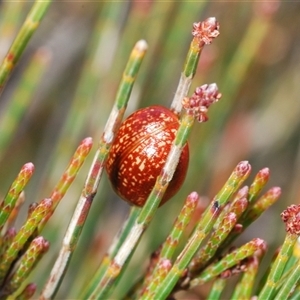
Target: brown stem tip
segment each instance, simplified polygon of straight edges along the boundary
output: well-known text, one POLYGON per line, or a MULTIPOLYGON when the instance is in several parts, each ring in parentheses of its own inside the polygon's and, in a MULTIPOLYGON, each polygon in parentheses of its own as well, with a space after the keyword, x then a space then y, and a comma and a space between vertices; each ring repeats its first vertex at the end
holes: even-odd
POLYGON ((251 166, 248 161, 243 161, 239 162, 234 171, 236 172, 236 176, 240 177, 250 173, 251 169, 251 166))
POLYGON ((300 235, 300 205, 296 205, 294 204, 290 206, 285 210, 281 213, 281 217, 286 226, 286 231, 292 234, 300 235))
POLYGON ((30 299, 34 294, 37 288, 37 285, 34 283, 29 283, 24 289, 20 298, 21 299, 30 299))
POLYGON ((217 85, 214 83, 210 84, 205 84, 200 87, 196 88, 195 92, 194 93, 191 97, 186 97, 182 100, 182 104, 185 109, 186 109, 188 114, 194 115, 195 118, 200 122, 206 122, 208 119, 207 112, 210 105, 218 101, 221 97, 221 93, 219 93, 217 85))
POLYGON ((199 43, 208 44, 210 44, 214 38, 216 38, 219 34, 219 24, 214 17, 210 17, 203 21, 204 22, 193 23, 193 27, 192 34, 194 37, 199 39, 199 43))
POLYGON ((35 238, 32 242, 36 248, 39 248, 43 253, 48 251, 49 247, 50 247, 50 243, 41 236, 39 236, 35 238))

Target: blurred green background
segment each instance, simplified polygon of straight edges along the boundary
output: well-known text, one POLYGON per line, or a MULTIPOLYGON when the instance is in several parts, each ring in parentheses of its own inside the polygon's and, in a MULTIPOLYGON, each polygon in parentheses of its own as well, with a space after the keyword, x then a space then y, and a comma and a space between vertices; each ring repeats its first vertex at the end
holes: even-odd
MULTIPOLYGON (((269 186, 282 186, 282 195, 280 201, 244 233, 245 242, 254 236, 266 239, 272 249, 283 241, 284 227, 279 220, 279 213, 289 204, 298 203, 300 174, 299 128, 300 120, 300 55, 300 2, 249 2, 163 1, 93 2, 86 1, 72 2, 65 1, 53 3, 12 75, 0 99, 0 130, 2 138, 9 129, 9 124, 3 122, 13 98, 18 103, 24 102, 24 111, 15 112, 17 126, 7 137, 0 140, 0 197, 4 196, 10 184, 23 164, 31 160, 35 166, 35 173, 26 190, 26 203, 17 227, 24 221, 28 204, 48 196, 63 172, 71 156, 82 139, 90 135, 94 140, 94 149, 71 188, 51 219, 43 234, 53 245, 32 278, 41 288, 54 261, 83 184, 113 102, 120 79, 132 47, 140 39, 145 39, 149 47, 131 96, 126 115, 141 107, 156 104, 169 106, 176 89, 191 39, 192 24, 212 16, 216 17, 220 24, 220 36, 202 51, 198 71, 193 81, 190 95, 196 86, 216 81, 223 96, 220 102, 211 108, 208 123, 195 125, 190 141, 190 166, 184 186, 175 198, 160 209, 153 223, 136 252, 135 258, 124 277, 117 295, 121 295, 136 276, 131 276, 146 263, 148 254, 158 246, 168 232, 187 194, 194 190, 202 196, 203 205, 216 194, 239 161, 248 159, 253 168, 251 179, 262 167, 269 167, 271 171, 269 186)), ((105 177, 102 181, 79 245, 58 297, 73 296, 90 277, 115 234, 126 217, 128 205, 116 197, 105 177)), ((1 2, 0 7, 0 56, 2 60, 33 3, 27 2, 1 2)))

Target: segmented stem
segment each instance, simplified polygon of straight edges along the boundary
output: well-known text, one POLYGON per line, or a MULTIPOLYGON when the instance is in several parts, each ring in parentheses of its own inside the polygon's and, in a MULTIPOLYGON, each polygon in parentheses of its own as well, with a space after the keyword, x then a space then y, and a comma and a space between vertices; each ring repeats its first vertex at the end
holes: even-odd
POLYGON ((227 282, 226 281, 225 279, 221 278, 217 278, 214 283, 210 290, 210 292, 207 298, 207 300, 216 300, 221 299, 221 294, 225 287, 227 282))
POLYGON ((289 275, 284 282, 282 286, 279 290, 274 300, 283 300, 290 299, 290 293, 295 289, 299 282, 300 276, 300 265, 299 261, 298 261, 289 274, 289 275))
POLYGON ((38 27, 40 22, 45 14, 52 0, 41 1, 43 0, 36 0, 29 13, 19 32, 7 54, 0 68, 0 94, 1 94, 6 83, 12 71, 19 60, 31 37, 38 27))
POLYGON ((268 168, 263 168, 265 169, 261 169, 256 175, 249 189, 248 195, 248 199, 250 203, 253 203, 256 199, 261 190, 262 190, 269 180, 270 172, 268 168))
POLYGON ((90 295, 95 288, 97 287, 98 283, 103 276, 107 269, 112 263, 115 256, 128 235, 138 216, 140 212, 140 207, 133 207, 130 209, 130 213, 122 229, 118 233, 115 237, 108 251, 104 256, 100 265, 96 273, 87 286, 83 291, 80 296, 80 298, 84 298, 84 295, 90 295))
POLYGON ((264 286, 258 296, 258 300, 271 299, 272 299, 274 295, 276 292, 277 283, 278 283, 282 275, 287 262, 292 253, 293 249, 293 247, 295 244, 297 240, 297 235, 288 233, 277 257, 274 263, 273 263, 266 282, 264 286))
POLYGON ((34 165, 31 163, 26 163, 21 169, 18 175, 14 181, 11 185, 7 194, 4 199, 0 204, 0 231, 2 229, 14 208, 17 201, 21 193, 31 177, 33 173, 34 169, 34 165))
POLYGON ((142 40, 136 43, 133 49, 123 75, 117 94, 114 106, 107 122, 92 164, 79 200, 63 241, 63 245, 56 261, 53 267, 49 278, 41 294, 40 299, 49 299, 53 297, 56 292, 63 277, 70 260, 72 254, 76 246, 94 197, 96 195, 102 173, 103 173, 104 165, 116 132, 120 125, 136 76, 147 49, 147 45, 145 41, 142 40))
MULTIPOLYGON (((282 219, 285 224, 287 233, 285 240, 275 261, 272 265, 269 275, 265 284, 258 296, 258 300, 267 299, 271 299, 277 291, 279 287, 280 280, 288 261, 292 257, 292 253, 295 245, 300 234, 300 219, 299 215, 300 211, 300 205, 291 205, 285 210, 280 214, 282 219)), ((296 268, 296 274, 298 271, 296 268)))
POLYGON ((187 96, 191 83, 196 71, 201 53, 205 45, 211 43, 213 38, 217 37, 219 34, 219 23, 218 23, 214 17, 208 18, 202 22, 196 23, 193 24, 193 29, 192 33, 194 37, 190 45, 189 51, 188 51, 177 89, 175 94, 171 105, 171 109, 177 114, 181 113, 182 105, 182 99, 187 96))
POLYGON ((240 281, 236 287, 234 293, 233 293, 231 298, 234 299, 250 299, 251 297, 256 278, 258 271, 259 264, 259 260, 258 256, 254 255, 247 264, 247 266, 245 272, 244 272, 240 281))
MULTIPOLYGON (((222 246, 222 250, 232 243, 235 238, 239 235, 265 211, 273 204, 278 200, 281 194, 281 189, 278 187, 272 187, 271 189, 264 194, 251 205, 248 206, 247 209, 242 216, 238 219, 239 224, 242 224, 242 227, 240 227, 240 231, 236 232, 233 231, 230 235, 226 240, 222 246)), ((255 194, 255 199, 257 196, 257 194, 255 194)))
POLYGON ((89 154, 93 144, 92 138, 88 137, 83 140, 78 147, 72 157, 69 164, 64 172, 62 176, 54 188, 50 196, 53 203, 51 210, 47 215, 41 222, 39 225, 39 232, 41 232, 49 218, 50 218, 58 204, 65 194, 74 180, 84 162, 89 154))
MULTIPOLYGON (((167 271, 162 274, 158 275, 159 269, 160 264, 165 264, 162 262, 168 261, 172 262, 174 254, 180 241, 185 229, 189 223, 197 205, 199 197, 196 192, 192 192, 187 198, 180 212, 173 225, 172 230, 166 240, 163 244, 158 258, 158 264, 145 280, 143 286, 145 287, 144 291, 143 296, 150 297, 155 291, 157 287, 167 274, 167 271), (159 280, 156 279, 159 278, 159 280)), ((171 269, 171 262, 169 267, 171 269)))
POLYGON ((247 210, 241 221, 244 227, 244 229, 246 228, 252 223, 265 211, 278 200, 281 194, 281 188, 277 187, 273 187, 264 194, 251 206, 249 210, 247 210))
POLYGON ((5 295, 9 295, 15 292, 21 285, 26 279, 32 270, 41 258, 44 253, 49 249, 49 243, 41 236, 39 236, 32 240, 32 241, 24 255, 21 259, 17 269, 6 285, 2 289, 0 294, 3 296, 5 295))
POLYGON ((228 235, 231 231, 237 222, 237 217, 235 213, 229 212, 223 217, 221 222, 218 227, 213 233, 209 239, 207 243, 195 256, 191 262, 189 269, 190 271, 195 272, 200 269, 204 265, 206 264, 209 259, 213 257, 217 250, 220 245, 228 235))
MULTIPOLYGON (((163 282, 158 287, 153 296, 156 299, 163 299, 167 297, 174 287, 180 277, 184 274, 185 270, 199 248, 202 242, 213 227, 219 214, 229 200, 232 194, 236 192, 249 175, 251 168, 248 162, 242 161, 244 162, 239 163, 223 187, 210 204, 203 214, 201 219, 180 255, 177 258, 172 268, 163 282)), ((143 298, 149 300, 151 298, 143 298)))
POLYGON ((42 78, 42 75, 49 64, 50 59, 50 55, 48 50, 41 48, 35 53, 21 78, 19 83, 10 100, 5 108, 1 111, 0 116, 0 159, 5 152, 6 148, 14 136, 15 132, 16 131, 25 112, 28 108, 31 102, 34 98, 33 96, 35 89, 38 85, 42 78))
POLYGON ((253 255, 257 250, 261 250, 265 251, 266 247, 266 243, 262 240, 258 238, 256 238, 244 245, 230 253, 223 258, 218 262, 210 266, 203 271, 200 276, 194 279, 190 283, 190 287, 194 287, 209 281, 210 280, 219 275, 223 272, 229 269, 240 262, 242 260, 253 255))
POLYGON ((2 282, 5 277, 7 272, 16 258, 18 258, 20 251, 24 250, 24 247, 28 241, 32 238, 35 233, 38 226, 41 221, 49 211, 52 205, 52 200, 47 198, 41 201, 40 203, 29 216, 26 222, 14 238, 12 242, 9 246, 7 250, 4 254, 0 264, 0 281, 2 282))

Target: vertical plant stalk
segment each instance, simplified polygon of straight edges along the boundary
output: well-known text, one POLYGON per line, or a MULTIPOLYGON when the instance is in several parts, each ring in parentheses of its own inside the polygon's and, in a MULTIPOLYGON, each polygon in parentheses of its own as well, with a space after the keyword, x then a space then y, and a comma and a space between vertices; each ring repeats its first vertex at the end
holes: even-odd
POLYGON ((38 236, 32 241, 24 255, 21 259, 17 269, 11 277, 12 278, 8 278, 7 283, 3 288, 0 293, 0 297, 10 295, 18 289, 28 276, 31 271, 41 258, 44 253, 49 249, 50 244, 42 236, 38 236))
POLYGON ((290 294, 288 299, 291 300, 298 300, 300 297, 300 291, 297 287, 296 289, 291 296, 290 294))
POLYGON ((266 243, 262 240, 258 238, 256 238, 225 256, 225 257, 218 262, 210 266, 203 271, 197 278, 193 279, 190 283, 190 287, 194 287, 202 284, 210 280, 219 275, 223 272, 238 264, 242 260, 246 258, 251 257, 257 250, 261 250, 265 251, 266 247, 266 243))
POLYGON ((14 207, 9 216, 9 217, 6 222, 5 227, 2 229, 4 232, 7 227, 8 229, 13 227, 16 220, 18 216, 20 210, 25 201, 25 193, 26 192, 22 191, 19 196, 14 207))
POLYGON ((90 294, 98 283, 98 278, 102 278, 107 269, 112 262, 114 257, 117 253, 123 243, 128 235, 138 216, 140 212, 140 208, 135 206, 130 209, 130 213, 124 225, 115 237, 108 251, 104 256, 100 265, 96 273, 92 279, 91 279, 86 287, 82 292, 82 294, 79 298, 84 298, 83 295, 90 294))
POLYGON ((214 17, 210 17, 202 22, 194 23, 193 28, 192 34, 194 37, 192 41, 185 61, 184 66, 175 95, 170 108, 177 114, 181 113, 182 105, 182 99, 186 97, 188 93, 192 80, 196 72, 197 67, 200 56, 204 46, 211 43, 213 39, 219 35, 219 24, 214 17))
POLYGON ((0 18, 0 32, 1 40, 6 42, 1 44, 0 55, 0 60, 1 62, 4 58, 8 49, 11 44, 20 24, 23 20, 24 11, 26 7, 26 2, 10 2, 6 1, 1 3, 0 18))
POLYGON ((20 172, 12 184, 7 194, 4 199, 0 204, 0 232, 10 215, 13 210, 18 199, 21 193, 31 177, 34 171, 34 165, 31 163, 27 163, 21 168, 20 172))
POLYGON ((21 119, 25 112, 28 108, 33 98, 33 93, 35 89, 42 77, 42 75, 49 64, 51 55, 47 49, 41 48, 35 53, 30 62, 18 85, 6 107, 3 110, 0 115, 0 160, 3 155, 13 136, 20 123, 21 119))
POLYGON ((236 213, 238 217, 246 210, 248 206, 248 202, 246 198, 247 198, 249 188, 247 187, 249 186, 245 186, 241 188, 240 188, 234 197, 233 200, 228 203, 222 212, 221 212, 219 217, 214 226, 214 229, 218 228, 224 217, 228 212, 232 212, 236 213), (247 203, 245 203, 245 199, 246 201, 247 203))
POLYGON ((250 299, 258 272, 259 262, 263 253, 262 251, 259 255, 255 255, 252 257, 247 265, 246 270, 242 276, 241 280, 240 281, 236 287, 234 292, 232 296, 232 299, 250 299))
POLYGON ((171 263, 173 259, 174 254, 180 241, 185 229, 189 223, 198 203, 199 196, 196 192, 192 192, 187 198, 177 218, 174 223, 173 228, 171 232, 162 246, 158 260, 158 264, 150 274, 145 278, 143 286, 141 288, 143 291, 143 295, 151 295, 156 290, 157 286, 164 278, 167 274, 167 272, 161 273, 159 269, 159 265, 166 266, 166 261, 170 262, 169 270, 172 265, 171 263))
POLYGON ((286 266, 285 271, 285 273, 283 277, 282 275, 281 281, 285 281, 287 279, 284 277, 288 276, 289 271, 290 273, 291 268, 295 266, 299 261, 300 255, 300 240, 298 237, 297 241, 294 246, 293 250, 292 255, 289 259, 286 266))
POLYGON ((7 250, 15 237, 17 233, 15 228, 9 228, 2 237, 2 234, 0 237, 0 259, 2 259, 3 255, 7 250))
MULTIPOLYGON (((171 86, 173 83, 173 76, 170 76, 170 69, 174 66, 177 70, 177 64, 180 69, 179 63, 182 59, 182 53, 187 50, 185 43, 178 43, 180 37, 186 36, 186 28, 182 25, 185 24, 190 23, 190 20, 198 20, 199 16, 205 14, 205 9, 207 4, 206 1, 198 1, 196 6, 191 5, 191 3, 186 1, 176 2, 166 2, 162 6, 160 2, 154 1, 152 11, 154 17, 157 13, 162 16, 164 13, 162 7, 166 8, 167 4, 169 7, 169 12, 165 14, 165 18, 156 22, 161 22, 163 26, 162 30, 163 34, 158 41, 163 41, 163 47, 161 47, 159 43, 151 40, 153 30, 150 29, 151 34, 149 34, 147 39, 151 45, 151 49, 154 45, 154 52, 150 54, 152 59, 148 61, 152 64, 147 69, 149 71, 145 78, 148 83, 144 84, 145 98, 148 99, 153 99, 153 89, 160 90, 164 90, 166 86, 171 86), (159 59, 159 68, 155 67, 152 62, 159 59), (170 61, 170 55, 172 55, 172 60, 174 64, 170 61), (176 45, 176 52, 175 50, 174 45, 176 45)), ((158 96, 163 95, 160 91, 155 91, 154 94, 158 96)), ((159 28, 159 24, 155 23, 155 28, 159 28)), ((198 81, 199 83, 204 82, 204 80, 198 81)), ((150 21, 153 25, 153 20, 150 21)), ((179 97, 180 102, 182 98, 179 97)))
POLYGON ((147 49, 147 45, 145 41, 141 40, 138 41, 133 49, 123 75, 117 94, 115 103, 106 125, 104 132, 99 143, 98 149, 96 153, 76 208, 67 230, 60 253, 53 267, 49 278, 40 296, 40 299, 50 299, 54 296, 65 273, 72 254, 76 246, 94 197, 96 195, 100 180, 109 151, 124 114, 135 79, 147 49))
MULTIPOLYGON (((73 156, 67 169, 53 191, 50 199, 45 199, 39 204, 33 204, 29 207, 28 218, 25 224, 17 235, 12 240, 9 246, 3 245, 6 251, 2 251, 0 270, 0 279, 3 279, 7 272, 12 267, 12 263, 17 259, 20 252, 25 250, 26 244, 32 240, 38 231, 42 230, 45 224, 54 211, 59 202, 65 194, 86 158, 92 147, 92 138, 86 138, 81 143, 73 156)), ((12 185, 7 195, 2 204, 2 208, 0 215, 3 225, 13 210, 16 202, 19 196, 32 174, 34 168, 31 162, 25 165, 24 165, 19 175, 12 185)), ((3 240, 3 244, 7 241, 3 240)))
POLYGON ((237 221, 237 217, 235 213, 229 212, 222 218, 222 221, 219 226, 213 233, 209 239, 206 245, 202 248, 200 250, 195 256, 191 262, 190 267, 189 265, 189 270, 195 273, 213 257, 221 243, 228 235, 235 226, 237 221))
POLYGON ((286 230, 287 232, 285 240, 275 261, 272 265, 269 275, 265 284, 258 296, 258 300, 268 299, 272 299, 278 288, 278 283, 283 273, 285 267, 289 258, 291 257, 295 243, 297 242, 297 239, 300 234, 300 205, 290 205, 286 210, 282 212, 281 217, 286 226, 286 230))
POLYGON ((289 274, 289 275, 278 292, 278 293, 274 299, 275 300, 285 300, 290 299, 290 295, 292 291, 293 292, 297 286, 300 278, 300 265, 299 261, 298 261, 289 274))
POLYGON ((221 278, 217 278, 214 283, 207 298, 207 300, 217 300, 221 299, 221 294, 223 291, 227 283, 225 279, 221 278))
POLYGON ((7 54, 0 68, 0 96, 6 83, 11 73, 14 68, 27 45, 31 37, 38 27, 40 22, 44 16, 52 0, 36 0, 29 13, 19 32, 7 54))
POLYGON ((263 168, 257 173, 249 189, 248 196, 249 203, 253 203, 256 199, 261 190, 264 188, 268 181, 270 176, 270 172, 268 168, 263 168))
POLYGON ((179 127, 164 166, 146 202, 124 242, 102 277, 97 280, 92 280, 99 282, 91 294, 85 294, 84 298, 95 299, 109 297, 113 287, 119 277, 123 273, 128 262, 139 242, 143 233, 149 225, 170 182, 176 169, 183 148, 186 143, 195 119, 201 122, 207 121, 207 111, 210 105, 218 101, 221 97, 216 84, 206 84, 196 89, 192 97, 183 100, 186 111, 181 118, 179 127))
POLYGON ((244 229, 246 228, 252 223, 265 211, 276 202, 279 198, 281 194, 281 188, 277 187, 272 187, 264 194, 246 211, 245 215, 242 216, 242 220, 241 221, 243 225, 244 229))
POLYGON ((28 241, 32 238, 40 222, 47 213, 51 207, 52 203, 51 199, 46 198, 40 202, 40 203, 29 216, 26 222, 14 238, 12 242, 9 246, 7 250, 4 254, 1 260, 0 267, 0 283, 2 283, 12 265, 13 262, 17 259, 20 252, 24 251, 24 247, 28 241))
POLYGON ((247 161, 242 161, 237 166, 223 187, 210 204, 203 214, 201 219, 180 255, 177 258, 172 268, 163 282, 161 282, 155 293, 149 298, 145 298, 142 300, 159 299, 164 299, 171 293, 177 282, 184 274, 185 270, 198 250, 201 244, 213 227, 220 213, 230 198, 239 188, 249 175, 251 170, 251 167, 247 161))
MULTIPOLYGON (((51 168, 58 160, 63 161, 68 161, 68 153, 77 145, 78 141, 85 133, 87 128, 98 126, 102 129, 103 124, 106 120, 102 117, 100 121, 98 112, 97 114, 98 122, 96 125, 88 126, 91 119, 91 107, 93 112, 97 111, 98 108, 103 116, 102 108, 93 101, 98 98, 97 91, 101 89, 101 95, 106 94, 104 93, 101 84, 104 73, 103 61, 107 62, 107 56, 102 54, 101 48, 104 44, 107 48, 107 41, 102 41, 107 35, 104 29, 108 24, 113 26, 115 20, 111 20, 112 14, 106 6, 112 6, 112 9, 121 10, 118 5, 111 4, 107 3, 103 3, 103 6, 99 5, 97 7, 97 19, 93 29, 92 34, 87 46, 84 62, 80 76, 71 105, 58 138, 58 143, 54 150, 48 163, 52 171, 49 176, 49 182, 55 182, 55 168, 51 168)), ((109 47, 110 51, 115 51, 110 47, 109 47)), ((111 105, 108 100, 107 106, 111 105)), ((118 17, 113 15, 116 20, 118 17)), ((115 32, 109 33, 115 35, 115 32)))
POLYGON ((62 176, 57 184, 54 188, 50 196, 51 201, 52 200, 53 204, 50 211, 48 213, 39 224, 38 231, 41 232, 49 218, 50 218, 59 203, 67 191, 74 180, 80 169, 91 150, 93 143, 92 138, 88 137, 83 140, 82 141, 76 150, 70 161, 70 162, 62 176))
POLYGON ((266 282, 258 296, 258 300, 268 299, 272 299, 278 289, 278 283, 280 280, 287 262, 288 258, 290 257, 293 250, 293 247, 296 242, 297 238, 297 235, 292 235, 288 233, 286 237, 278 255, 276 259, 272 265, 272 267, 270 271, 266 282), (270 297, 272 298, 265 298, 267 297, 271 296, 270 297))
MULTIPOLYGON (((265 211, 278 200, 281 194, 281 189, 278 187, 272 187, 271 189, 264 194, 255 202, 250 204, 247 209, 241 217, 239 218, 238 223, 243 225, 242 226, 239 232, 235 232, 233 231, 230 235, 224 242, 221 248, 222 249, 223 249, 230 245, 235 239, 239 235, 265 211)), ((251 187, 250 186, 249 192, 251 191, 251 187)))

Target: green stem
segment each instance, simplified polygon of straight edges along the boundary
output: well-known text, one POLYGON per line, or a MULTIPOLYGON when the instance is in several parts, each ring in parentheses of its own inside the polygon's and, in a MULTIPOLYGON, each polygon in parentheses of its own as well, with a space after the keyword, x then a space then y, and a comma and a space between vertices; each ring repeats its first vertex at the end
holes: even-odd
POLYGON ((255 203, 251 203, 250 207, 250 209, 248 205, 247 209, 243 215, 239 218, 238 222, 243 225, 243 226, 240 232, 234 232, 234 230, 224 242, 220 250, 224 249, 230 245, 237 237, 265 211, 280 198, 281 190, 279 187, 272 187, 272 188, 260 197, 255 203))
POLYGON ((57 291, 68 266, 72 255, 76 247, 92 203, 93 199, 96 195, 104 167, 105 162, 107 157, 116 132, 120 125, 138 71, 147 49, 147 45, 145 41, 142 40, 136 43, 133 49, 126 67, 119 87, 114 106, 108 120, 103 134, 99 143, 98 149, 95 155, 82 192, 67 230, 60 253, 53 267, 49 278, 41 294, 40 299, 49 299, 53 297, 57 291))
MULTIPOLYGON (((228 254, 223 258, 221 260, 205 269, 199 276, 191 281, 190 286, 193 287, 200 285, 211 280, 215 277, 219 275, 223 272, 227 270, 241 262, 242 260, 251 256, 258 250, 263 250, 264 252, 266 248, 266 244, 262 239, 256 238, 244 245, 228 254)), ((269 298, 264 298, 267 299, 269 298)))
POLYGON ((216 300, 221 299, 221 294, 225 287, 227 282, 226 281, 225 279, 219 278, 217 279, 216 279, 213 285, 207 298, 207 300, 216 300))
POLYGON ((37 288, 36 284, 32 283, 29 283, 29 284, 25 286, 23 290, 13 299, 18 300, 28 300, 32 299, 35 292, 37 288))
POLYGON ((52 0, 36 0, 29 13, 19 32, 7 54, 0 68, 0 94, 1 94, 6 83, 12 71, 19 60, 31 37, 38 27, 40 22, 45 14, 52 0))
POLYGON ((274 300, 284 300, 289 299, 291 291, 295 291, 294 290, 298 283, 300 279, 300 265, 299 260, 291 272, 280 289, 274 300))
POLYGON ((182 108, 182 99, 187 96, 193 78, 196 72, 198 64, 199 59, 202 51, 205 45, 211 43, 211 40, 217 36, 218 36, 218 23, 215 18, 209 18, 204 21, 198 23, 194 23, 194 29, 193 33, 194 37, 190 45, 186 58, 179 82, 178 86, 171 105, 171 109, 177 114, 179 114, 182 108), (200 35, 195 34, 195 25, 205 24, 205 27, 209 28, 209 31, 203 32, 200 27, 199 31, 200 35), (204 37, 209 37, 210 41, 204 39, 204 37))
POLYGON ((187 197, 186 201, 179 214, 174 224, 171 232, 166 239, 163 245, 158 258, 158 262, 156 266, 149 276, 145 278, 142 290, 144 290, 143 296, 150 297, 156 291, 157 287, 167 274, 167 272, 160 272, 159 266, 167 264, 167 261, 171 262, 173 260, 173 256, 180 242, 182 236, 186 227, 189 223, 196 208, 198 201, 199 197, 197 193, 193 192, 187 197))
POLYGON ((43 199, 40 203, 29 216, 26 222, 22 227, 15 237, 5 253, 4 254, 0 264, 0 282, 5 278, 7 272, 12 265, 12 264, 16 259, 21 251, 22 251, 27 241, 31 239, 39 224, 43 218, 49 211, 51 209, 52 203, 51 199, 43 199))
POLYGON ((39 232, 41 232, 47 222, 55 210, 60 201, 64 196, 78 173, 81 167, 85 161, 92 147, 92 140, 90 137, 84 139, 79 145, 71 159, 69 164, 64 172, 62 176, 54 188, 52 192, 50 197, 53 202, 52 208, 47 215, 41 222, 39 225, 39 232))
POLYGON ((1 291, 1 296, 13 294, 21 285, 26 279, 32 270, 41 258, 44 253, 48 250, 50 244, 41 236, 34 239, 33 240, 25 253, 22 257, 18 265, 17 269, 6 285, 5 285, 1 291))
POLYGON ((12 140, 17 129, 26 110, 29 106, 32 100, 35 89, 41 79, 44 72, 50 60, 50 53, 46 49, 40 48, 35 54, 32 58, 21 79, 18 85, 6 107, 3 110, 0 116, 0 160, 3 155, 6 148, 12 140))
POLYGON ((200 250, 195 256, 191 262, 191 263, 188 269, 194 273, 198 271, 213 257, 217 250, 220 245, 228 235, 231 231, 237 222, 237 217, 235 213, 229 212, 223 217, 221 222, 218 227, 215 229, 206 245, 202 248, 200 250))
POLYGON ((268 168, 263 168, 265 169, 261 169, 256 175, 249 189, 248 196, 249 203, 253 203, 256 199, 261 190, 262 190, 269 180, 270 172, 268 168))
POLYGON ((232 299, 250 299, 253 289, 257 275, 259 265, 259 261, 258 257, 254 255, 251 261, 247 265, 246 271, 243 273, 242 278, 235 289, 234 293, 232 295, 232 299))
POLYGON ((89 298, 92 292, 97 286, 98 282, 100 281, 107 269, 110 263, 112 263, 113 259, 119 250, 124 241, 127 237, 133 225, 136 221, 137 216, 140 212, 140 207, 132 207, 130 211, 129 217, 127 219, 125 224, 121 230, 121 232, 117 234, 107 254, 103 258, 101 264, 98 269, 96 273, 90 282, 85 289, 81 293, 80 299, 84 299, 89 298))
MULTIPOLYGON (((202 242, 213 227, 219 214, 231 197, 239 188, 249 175, 251 168, 248 162, 242 161, 244 162, 239 163, 221 190, 216 196, 204 213, 201 219, 183 250, 175 262, 172 268, 163 282, 161 282, 159 286, 151 297, 158 299, 164 299, 169 295, 179 279, 183 274, 186 268, 198 250, 202 242)), ((145 296, 144 300, 149 300, 152 298, 146 298, 145 296)))
POLYGON ((33 174, 34 169, 34 165, 31 163, 26 163, 22 168, 17 177, 12 184, 7 194, 4 199, 0 204, 0 231, 2 229, 14 208, 19 197, 24 188, 33 174))
POLYGON ((266 282, 264 286, 258 296, 258 300, 271 299, 274 295, 276 291, 276 288, 277 284, 281 277, 287 262, 292 253, 293 249, 298 237, 296 234, 291 234, 288 232, 286 236, 285 240, 279 253, 274 263, 273 264, 266 282))

